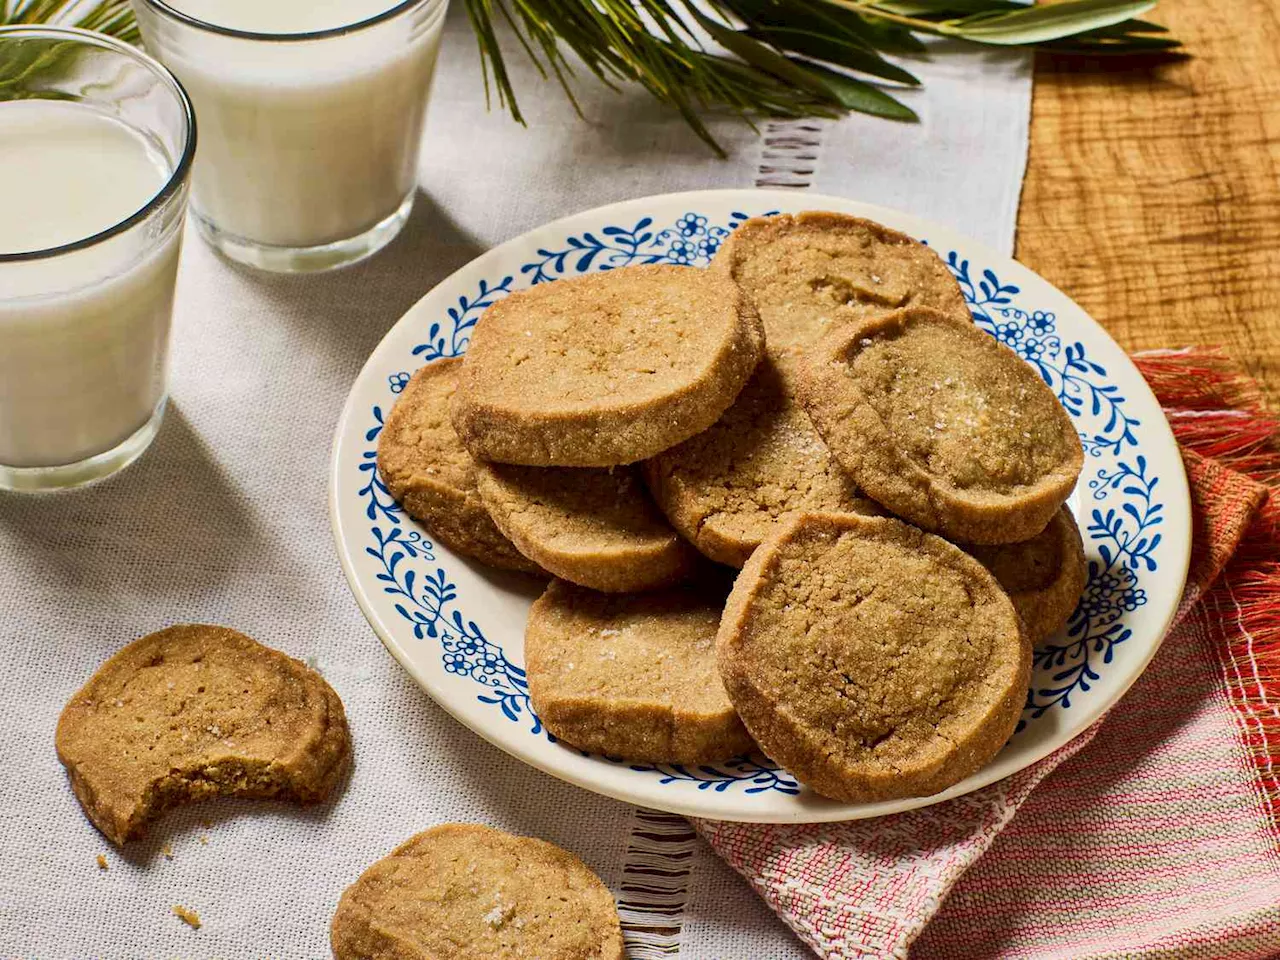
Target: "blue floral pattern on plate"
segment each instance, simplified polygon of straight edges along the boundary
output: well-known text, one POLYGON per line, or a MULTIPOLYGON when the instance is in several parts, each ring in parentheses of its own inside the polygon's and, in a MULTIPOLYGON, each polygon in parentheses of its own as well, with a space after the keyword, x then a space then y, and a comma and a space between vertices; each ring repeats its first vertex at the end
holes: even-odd
MULTIPOLYGON (((1084 533, 1093 548, 1085 591, 1063 634, 1035 649, 1033 678, 1019 731, 1053 710, 1069 710, 1113 660, 1115 648, 1132 636, 1123 616, 1148 602, 1142 576, 1158 569, 1164 506, 1158 495, 1159 481, 1137 449, 1136 429, 1142 424, 1127 411, 1125 398, 1081 342, 1068 340, 1058 332, 1056 314, 1019 301, 1021 289, 952 250, 943 257, 958 281, 977 325, 1017 352, 1036 369, 1079 425, 1086 456, 1085 485, 1092 500, 1084 533)), ((384 413, 381 405, 373 407, 359 470, 368 475, 358 490, 369 525, 366 552, 379 565, 376 577, 418 640, 436 643, 445 671, 478 684, 477 699, 498 709, 508 719, 550 739, 531 706, 525 672, 460 609, 456 585, 435 561, 432 542, 405 526, 405 517, 376 474, 376 441, 382 429, 384 413)), ((733 212, 724 224, 691 210, 668 225, 656 226, 652 217, 569 236, 556 248, 538 248, 535 259, 521 266, 519 286, 514 274, 481 281, 472 297, 461 296, 405 360, 415 365, 465 353, 473 326, 486 308, 516 289, 579 274, 638 264, 705 265, 748 213, 733 212)), ((740 757, 713 765, 630 765, 630 770, 653 774, 661 784, 695 784, 698 790, 799 794, 796 780, 763 757, 740 757)), ((406 369, 388 377, 389 405, 403 389, 411 374, 406 369)))

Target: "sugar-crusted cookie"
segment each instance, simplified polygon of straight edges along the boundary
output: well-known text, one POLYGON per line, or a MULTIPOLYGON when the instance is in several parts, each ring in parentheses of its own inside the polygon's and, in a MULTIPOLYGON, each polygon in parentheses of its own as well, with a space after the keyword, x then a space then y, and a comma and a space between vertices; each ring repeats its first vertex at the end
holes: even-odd
POLYGON ((766 358, 732 407, 710 429, 645 462, 645 477, 652 494, 673 525, 707 557, 739 568, 782 519, 797 511, 879 513, 879 507, 861 495, 852 479, 838 466, 793 394, 795 354, 781 351, 766 358))
POLYGON ((723 606, 723 592, 708 584, 640 595, 606 595, 554 580, 530 611, 525 634, 525 655, 530 694, 535 710, 550 732, 576 747, 637 762, 706 763, 749 752, 755 747, 727 697, 717 670, 714 642, 723 606))
POLYGON ((762 749, 816 792, 848 803, 933 794, 963 779, 989 762, 1012 734, 1027 694, 1032 649, 1010 600, 984 566, 954 546, 895 519, 826 514, 795 514, 753 554, 735 583, 716 639, 719 665, 730 699, 762 749))
POLYGON ((331 946, 336 960, 622 960, 624 953, 620 924, 612 895, 596 875, 577 857, 543 840, 515 836, 475 824, 445 824, 417 834, 371 866, 343 893, 331 924, 331 946))
POLYGON ((684 440, 714 423, 738 394, 759 360, 763 341, 757 316, 727 276, 683 267, 653 265, 624 268, 543 284, 513 294, 488 308, 475 327, 452 406, 452 422, 465 446, 480 459, 527 465, 606 466, 638 462, 684 440))
POLYGON ((638 468, 544 468, 482 463, 477 478, 482 501, 501 531, 526 556, 558 577, 605 592, 630 592, 670 586, 688 577, 697 562, 697 552, 671 528, 641 483, 638 468))
POLYGON ((321 801, 331 793, 350 757, 351 741, 341 700, 318 673, 234 630, 210 625, 177 625, 132 642, 105 663, 65 707, 57 727, 55 746, 75 793, 90 820, 112 843, 121 844, 141 834, 146 823, 168 808, 217 796, 288 800, 305 804, 321 801))
POLYGON ((1009 349, 971 323, 934 310, 915 308, 867 320, 832 332, 807 352, 797 374, 799 399, 838 462, 868 496, 913 524, 955 540, 979 544, 1013 543, 1030 539, 1040 533, 1071 492, 1083 466, 1083 448, 1069 416, 1036 371, 1009 349))
POLYGON ((711 271, 728 273, 751 300, 762 319, 770 350, 808 346, 831 328, 908 306, 929 306, 966 319, 970 317, 962 292, 946 264, 929 247, 906 235, 869 220, 832 212, 807 212, 750 219, 737 228, 716 254, 711 271))
POLYGON ((433 536, 452 550, 498 568, 539 573, 538 565, 524 556, 498 530, 483 505, 476 487, 476 463, 459 440, 449 420, 448 403, 455 390, 462 359, 440 359, 419 369, 408 382, 387 418, 377 448, 377 466, 386 488, 411 516, 423 523, 433 536))
POLYGON ((1081 535, 1071 511, 1064 506, 1057 512, 1043 531, 1031 540, 1020 543, 992 546, 959 545, 987 567, 1007 593, 1023 620, 1033 645, 1046 640, 1065 624, 1078 603, 1086 585, 1088 572, 1081 535))

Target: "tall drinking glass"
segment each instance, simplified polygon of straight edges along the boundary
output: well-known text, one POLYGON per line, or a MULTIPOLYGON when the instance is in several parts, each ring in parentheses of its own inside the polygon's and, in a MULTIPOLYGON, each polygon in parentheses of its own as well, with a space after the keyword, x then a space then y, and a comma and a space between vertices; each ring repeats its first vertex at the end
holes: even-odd
POLYGON ((413 201, 424 118, 448 0, 132 0, 147 47, 179 77, 191 94, 201 126, 201 151, 194 174, 192 207, 199 230, 216 249, 233 260, 277 272, 302 272, 338 267, 365 258, 392 241, 407 221, 413 201))
POLYGON ((44 491, 81 485, 116 473, 143 453, 158 430, 166 402, 167 357, 176 277, 196 135, 193 112, 184 90, 162 65, 131 46, 97 34, 63 27, 0 27, 0 490, 44 491))

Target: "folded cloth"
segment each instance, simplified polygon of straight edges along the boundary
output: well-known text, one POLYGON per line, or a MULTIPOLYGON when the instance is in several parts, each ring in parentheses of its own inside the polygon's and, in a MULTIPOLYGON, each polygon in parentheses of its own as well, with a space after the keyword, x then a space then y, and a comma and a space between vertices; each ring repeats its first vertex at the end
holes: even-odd
POLYGON ((1280 420, 1266 413, 1256 385, 1217 351, 1185 350, 1145 353, 1134 358, 1164 407, 1184 454, 1194 507, 1193 560, 1176 624, 1140 680, 1107 715, 1058 752, 1001 782, 950 801, 891 817, 834 824, 785 826, 694 821, 694 826, 820 957, 931 960, 1002 958, 1202 957, 1223 960, 1280 956, 1280 578, 1280 496, 1267 503, 1268 490, 1280 485, 1280 420))

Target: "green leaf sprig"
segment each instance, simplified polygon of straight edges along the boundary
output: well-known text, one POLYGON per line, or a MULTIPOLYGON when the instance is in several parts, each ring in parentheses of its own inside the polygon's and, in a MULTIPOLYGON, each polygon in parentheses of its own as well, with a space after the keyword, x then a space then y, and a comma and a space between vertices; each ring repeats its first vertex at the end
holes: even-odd
MULTIPOLYGON (((1158 25, 1141 18, 1155 6, 1155 0, 1062 0, 1034 5, 1024 0, 464 0, 479 46, 485 89, 520 122, 524 121, 496 25, 501 20, 510 26, 516 42, 544 78, 555 77, 574 104, 575 65, 612 88, 635 82, 678 111, 699 136, 718 153, 724 154, 703 120, 710 111, 727 110, 749 122, 759 118, 835 117, 850 110, 898 121, 915 121, 918 115, 894 94, 920 84, 918 78, 890 56, 921 57, 930 53, 921 34, 1001 47, 1028 47, 1076 56, 1177 55, 1181 44, 1158 25)), ((127 0, 103 0, 75 17, 76 0, 0 0, 0 23, 70 22, 136 42, 139 35, 127 0)))
POLYGON ((745 118, 827 116, 853 111, 904 121, 919 119, 894 93, 920 84, 908 69, 885 55, 928 55, 921 34, 996 46, 1048 49, 1063 54, 1093 56, 1170 54, 1181 46, 1160 26, 1140 18, 1155 6, 1155 0, 1067 0, 1037 5, 1011 0, 466 0, 485 66, 486 86, 518 121, 524 122, 493 23, 497 17, 506 21, 543 76, 556 76, 572 99, 570 50, 593 74, 610 85, 635 81, 678 110, 712 149, 721 150, 701 118, 710 110, 726 107, 745 118))

